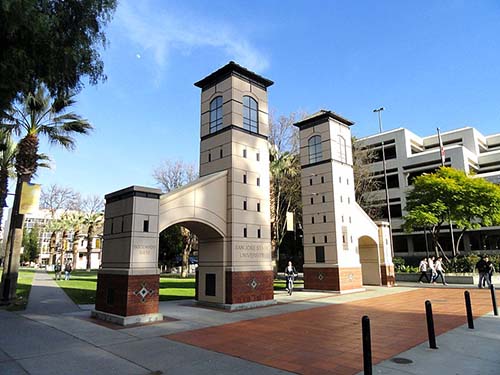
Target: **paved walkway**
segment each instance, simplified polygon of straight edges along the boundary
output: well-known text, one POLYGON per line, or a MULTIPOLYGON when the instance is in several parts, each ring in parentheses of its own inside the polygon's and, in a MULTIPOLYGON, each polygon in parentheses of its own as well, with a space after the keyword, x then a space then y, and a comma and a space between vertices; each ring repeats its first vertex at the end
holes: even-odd
MULTIPOLYGON (((361 369, 360 316, 366 313, 372 320, 372 335, 374 339, 374 359, 379 362, 374 373, 389 374, 498 374, 498 352, 500 348, 500 319, 491 317, 476 320, 478 329, 471 333, 465 327, 459 327, 438 337, 439 351, 428 351, 425 344, 416 345, 426 340, 423 313, 423 299, 429 298, 433 300, 438 334, 464 324, 463 290, 438 288, 426 289, 369 287, 366 292, 340 296, 332 293, 298 292, 290 297, 284 291, 275 292, 279 305, 233 313, 197 307, 192 300, 160 302, 161 313, 173 319, 157 324, 119 329, 97 324, 89 319, 91 306, 75 306, 43 271, 35 275, 28 309, 23 312, 13 313, 0 310, 0 374, 204 374, 261 374, 268 375, 298 373, 313 374, 337 373, 355 373, 361 369), (399 365, 386 359, 396 355, 414 360, 410 365, 399 365), (429 363, 447 363, 448 367, 433 371, 429 367, 429 363), (468 352, 459 360, 453 358, 463 352, 468 352), (480 371, 460 371, 461 367, 480 371), (410 351, 400 353, 415 345, 410 351), (468 351, 469 344, 475 349, 468 351)), ((472 290, 472 296, 476 317, 491 310, 488 291, 472 290)))
POLYGON ((24 314, 57 314, 73 312, 79 310, 79 307, 75 304, 57 284, 51 276, 45 270, 37 270, 34 276, 28 304, 24 314))

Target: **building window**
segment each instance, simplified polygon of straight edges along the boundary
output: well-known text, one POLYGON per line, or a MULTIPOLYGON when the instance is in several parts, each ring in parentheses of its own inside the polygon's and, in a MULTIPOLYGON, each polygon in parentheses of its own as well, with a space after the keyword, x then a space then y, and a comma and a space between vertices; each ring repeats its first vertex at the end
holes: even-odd
POLYGON ((313 181, 311 178, 310 181, 309 180, 311 187, 313 185, 313 181))
POLYGON ((347 185, 349 185, 349 181, 348 177, 346 181, 347 185))
POLYGON ((260 212, 261 208, 260 202, 258 202, 257 205, 257 211, 260 212))
POLYGON ((149 232, 149 220, 144 220, 143 225, 143 232, 149 232))
POLYGON ((348 204, 350 204, 350 197, 348 197, 348 204))
POLYGON ((311 219, 311 223, 314 224, 315 222, 314 216, 312 216, 311 219))
POLYGON ((208 162, 211 162, 211 153, 209 153, 208 156, 208 162))
POLYGON ((321 161, 322 157, 322 152, 321 137, 318 135, 311 137, 308 142, 309 152, 309 163, 313 163, 321 161))
POLYGON ((322 176, 321 179, 321 183, 324 183, 325 181, 324 176, 322 176))
POLYGON ((222 96, 218 96, 211 101, 210 106, 210 133, 214 133, 222 128, 223 121, 222 100, 222 96))
POLYGON ((341 179, 342 180, 340 175, 339 178, 339 183, 341 183, 341 179))
POLYGON ((249 96, 243 96, 243 128, 252 132, 258 133, 258 107, 257 103, 254 99, 249 96))
POLYGON ((257 229, 257 238, 261 238, 261 229, 257 229))
POLYGON ((260 161, 260 153, 256 153, 256 161, 260 161))
POLYGON ((313 204, 314 204, 313 197, 310 198, 310 203, 313 204))
POLYGON ((328 241, 326 234, 324 237, 324 243, 327 243, 328 241))
POLYGON ((258 187, 259 185, 260 187, 260 177, 257 177, 256 183, 258 187))
POLYGON ((341 195, 340 197, 340 201, 342 204, 343 200, 343 197, 341 195))
POLYGON ((243 157, 246 158, 247 158, 247 151, 245 148, 243 151, 243 157))
POLYGON ((324 214, 323 219, 323 223, 326 223, 326 217, 324 214))
POLYGON ((247 201, 245 201, 247 200, 243 201, 243 210, 247 210, 247 201))
POLYGON ((220 158, 223 158, 223 149, 220 149, 220 158))
POLYGON ((325 253, 324 246, 316 246, 315 249, 316 263, 325 263, 325 253))
POLYGON ((322 197, 322 203, 325 203, 326 201, 326 199, 324 195, 322 197))
POLYGON ((338 136, 339 150, 339 154, 340 158, 339 160, 344 163, 347 163, 347 153, 346 142, 345 138, 340 135, 338 136))
POLYGON ((247 235, 247 228, 245 228, 247 227, 243 228, 243 237, 245 237, 246 239, 247 235))
POLYGON ((344 250, 348 250, 349 249, 348 242, 348 231, 347 226, 343 226, 342 229, 342 236, 343 248, 344 250))
POLYGON ((313 245, 316 241, 315 240, 315 236, 314 237, 313 235, 312 240, 313 245))
POLYGON ((247 176, 245 173, 243 176, 243 183, 246 184, 247 182, 247 176))

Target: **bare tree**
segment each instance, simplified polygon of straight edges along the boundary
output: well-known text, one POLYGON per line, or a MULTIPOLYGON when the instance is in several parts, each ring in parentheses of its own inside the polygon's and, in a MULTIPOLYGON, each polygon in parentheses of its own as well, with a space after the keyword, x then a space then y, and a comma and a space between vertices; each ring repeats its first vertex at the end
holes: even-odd
POLYGON ((353 168, 355 193, 356 201, 372 219, 381 219, 382 211, 381 207, 376 205, 377 203, 372 192, 380 189, 381 185, 379 181, 373 177, 373 173, 369 165, 374 162, 375 157, 375 153, 372 149, 368 148, 357 142, 356 138, 352 137, 353 168))
MULTIPOLYGON (((179 160, 175 161, 165 160, 153 172, 153 177, 160 188, 165 192, 169 192, 189 183, 195 180, 198 176, 195 170, 194 164, 184 162, 179 160)), ((182 255, 182 261, 181 276, 186 277, 188 273, 189 259, 193 246, 197 241, 196 235, 186 228, 182 228, 181 232, 183 237, 183 241, 184 245, 182 255)))
POLYGON ((89 195, 82 200, 81 204, 81 208, 80 210, 91 214, 96 213, 100 213, 104 211, 104 198, 98 195, 89 195))
POLYGON ((269 141, 271 145, 281 153, 286 152, 293 154, 299 153, 299 133, 298 128, 294 126, 294 123, 306 117, 307 114, 303 112, 294 112, 287 116, 282 115, 277 117, 274 110, 272 110, 269 117, 269 141))
POLYGON ((153 171, 153 177, 160 188, 165 192, 169 192, 195 180, 198 176, 194 164, 184 162, 179 160, 175 161, 165 160, 153 171))
POLYGON ((52 218, 55 218, 55 215, 58 210, 68 211, 71 210, 76 210, 79 208, 81 199, 80 194, 69 187, 65 187, 58 185, 54 184, 42 189, 40 197, 40 207, 44 209, 48 209, 51 214, 52 218))

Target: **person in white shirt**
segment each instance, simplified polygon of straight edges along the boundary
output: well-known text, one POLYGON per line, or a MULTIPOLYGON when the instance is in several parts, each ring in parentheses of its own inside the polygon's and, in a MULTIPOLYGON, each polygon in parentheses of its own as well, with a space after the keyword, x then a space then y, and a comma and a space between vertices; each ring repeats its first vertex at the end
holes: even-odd
POLYGON ((435 279, 437 276, 435 268, 434 259, 436 258, 433 256, 429 258, 428 259, 428 265, 430 272, 431 275, 429 283, 435 283, 435 279))
POLYGON ((430 281, 428 276, 427 273, 428 264, 426 258, 423 258, 420 263, 419 266, 419 270, 421 273, 420 277, 418 281, 420 283, 422 283, 422 278, 423 280, 424 276, 428 283, 430 281))
POLYGON ((444 272, 442 257, 438 257, 435 264, 435 269, 436 275, 434 279, 434 283, 440 276, 443 284, 444 285, 448 285, 446 282, 444 272))

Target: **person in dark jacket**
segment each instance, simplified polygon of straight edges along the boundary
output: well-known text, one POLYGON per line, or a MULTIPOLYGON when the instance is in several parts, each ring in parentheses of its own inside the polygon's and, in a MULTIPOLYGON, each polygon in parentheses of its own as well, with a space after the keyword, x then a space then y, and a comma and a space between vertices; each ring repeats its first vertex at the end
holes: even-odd
POLYGON ((285 269, 286 285, 286 289, 290 296, 292 293, 293 287, 293 283, 294 279, 297 275, 297 273, 295 267, 293 266, 291 260, 290 262, 289 260, 288 265, 285 269))
POLYGON ((483 256, 477 263, 475 267, 478 270, 479 274, 479 279, 478 288, 483 288, 486 283, 488 284, 488 288, 491 284, 491 282, 489 278, 490 264, 488 256, 483 256))

